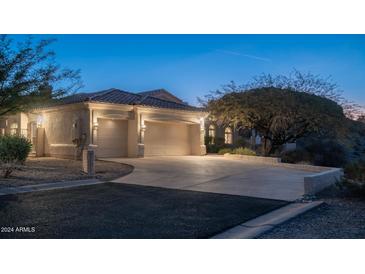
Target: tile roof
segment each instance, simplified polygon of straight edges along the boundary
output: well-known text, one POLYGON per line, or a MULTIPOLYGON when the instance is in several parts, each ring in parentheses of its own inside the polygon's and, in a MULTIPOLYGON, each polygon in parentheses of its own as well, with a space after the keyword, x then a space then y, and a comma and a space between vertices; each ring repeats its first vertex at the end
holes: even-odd
POLYGON ((136 94, 145 95, 152 95, 160 92, 163 91, 167 92, 166 90, 162 89, 156 89, 154 90, 139 92, 136 94))
POLYGON ((170 101, 177 102, 175 103, 180 103, 184 104, 184 102, 179 98, 174 95, 168 91, 164 89, 155 89, 157 90, 152 90, 148 91, 140 92, 137 94, 143 95, 147 95, 158 98, 163 99, 170 101))
POLYGON ((54 105, 60 105, 77 103, 86 102, 92 102, 109 103, 116 104, 139 105, 160 108, 174 109, 190 111, 204 111, 204 109, 188 105, 183 103, 179 103, 163 99, 157 98, 152 96, 147 93, 134 93, 128 92, 112 88, 114 89, 110 89, 97 92, 87 93, 80 93, 68 96, 64 98, 57 100, 54 105))

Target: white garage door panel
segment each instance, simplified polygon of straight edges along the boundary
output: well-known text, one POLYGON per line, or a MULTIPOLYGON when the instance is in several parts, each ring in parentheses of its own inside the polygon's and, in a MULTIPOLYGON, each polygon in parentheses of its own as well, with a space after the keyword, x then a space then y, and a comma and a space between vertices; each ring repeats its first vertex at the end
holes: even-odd
POLYGON ((97 119, 99 124, 98 131, 98 135, 97 139, 98 145, 96 153, 97 157, 127 157, 127 138, 128 124, 126 120, 97 119))
POLYGON ((145 139, 144 137, 145 151, 145 156, 164 155, 191 155, 191 149, 189 131, 189 125, 181 123, 182 124, 150 122, 145 122, 146 126, 145 139))

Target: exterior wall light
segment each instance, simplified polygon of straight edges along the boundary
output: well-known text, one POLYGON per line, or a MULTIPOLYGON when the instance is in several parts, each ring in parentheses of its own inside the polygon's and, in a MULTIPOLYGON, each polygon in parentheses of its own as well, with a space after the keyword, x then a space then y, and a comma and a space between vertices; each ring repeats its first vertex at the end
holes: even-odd
MULTIPOLYGON (((144 146, 144 138, 145 133, 146 129, 146 125, 145 125, 143 120, 141 120, 140 130, 139 137, 139 144, 143 146, 144 146)), ((144 155, 144 147, 142 148, 140 148, 142 146, 139 146, 139 149, 138 155, 144 155)))
POLYGON ((202 116, 200 119, 200 129, 203 130, 204 130, 205 126, 204 125, 204 119, 202 116))
POLYGON ((141 123, 140 121, 141 125, 141 129, 144 130, 146 129, 146 126, 143 119, 142 118, 141 116, 141 123))
POLYGON ((93 125, 93 129, 97 130, 99 125, 98 122, 94 122, 93 125))
POLYGON ((43 119, 44 120, 42 115, 38 115, 37 118, 37 128, 41 128, 43 123, 43 119))

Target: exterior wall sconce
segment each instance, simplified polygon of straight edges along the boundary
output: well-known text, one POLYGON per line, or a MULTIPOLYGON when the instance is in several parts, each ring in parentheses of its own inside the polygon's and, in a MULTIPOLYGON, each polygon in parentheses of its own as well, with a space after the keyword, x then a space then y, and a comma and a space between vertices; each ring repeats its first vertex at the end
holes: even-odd
POLYGON ((140 127, 142 131, 145 131, 146 130, 146 126, 143 119, 142 120, 142 116, 140 121, 141 125, 140 127))
POLYGON ((38 115, 37 118, 37 128, 41 128, 43 123, 43 116, 42 115, 38 115))
POLYGON ((146 125, 145 125, 143 120, 141 120, 140 130, 139 137, 139 146, 138 151, 139 149, 138 155, 142 155, 143 157, 144 153, 144 137, 146 129, 146 125))
POLYGON ((204 123, 204 119, 202 116, 200 119, 200 129, 203 130, 205 129, 204 123))
POLYGON ((93 129, 96 130, 97 130, 99 125, 98 122, 94 122, 93 125, 93 129))

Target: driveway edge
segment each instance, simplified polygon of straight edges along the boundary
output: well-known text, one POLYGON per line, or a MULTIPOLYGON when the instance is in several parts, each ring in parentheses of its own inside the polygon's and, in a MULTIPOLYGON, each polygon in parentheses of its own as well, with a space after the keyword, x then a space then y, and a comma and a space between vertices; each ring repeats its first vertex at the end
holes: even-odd
POLYGON ((86 179, 86 180, 64 181, 52 183, 39 184, 33 185, 29 185, 16 187, 12 187, 4 188, 0 190, 0 196, 2 196, 12 194, 26 193, 33 192, 49 190, 60 189, 70 188, 74 187, 99 184, 106 182, 95 179, 86 179))
POLYGON ((320 205, 324 202, 322 201, 313 201, 315 202, 299 203, 292 203, 246 222, 227 230, 212 237, 211 239, 252 239, 272 229, 276 226, 283 223, 320 205))

